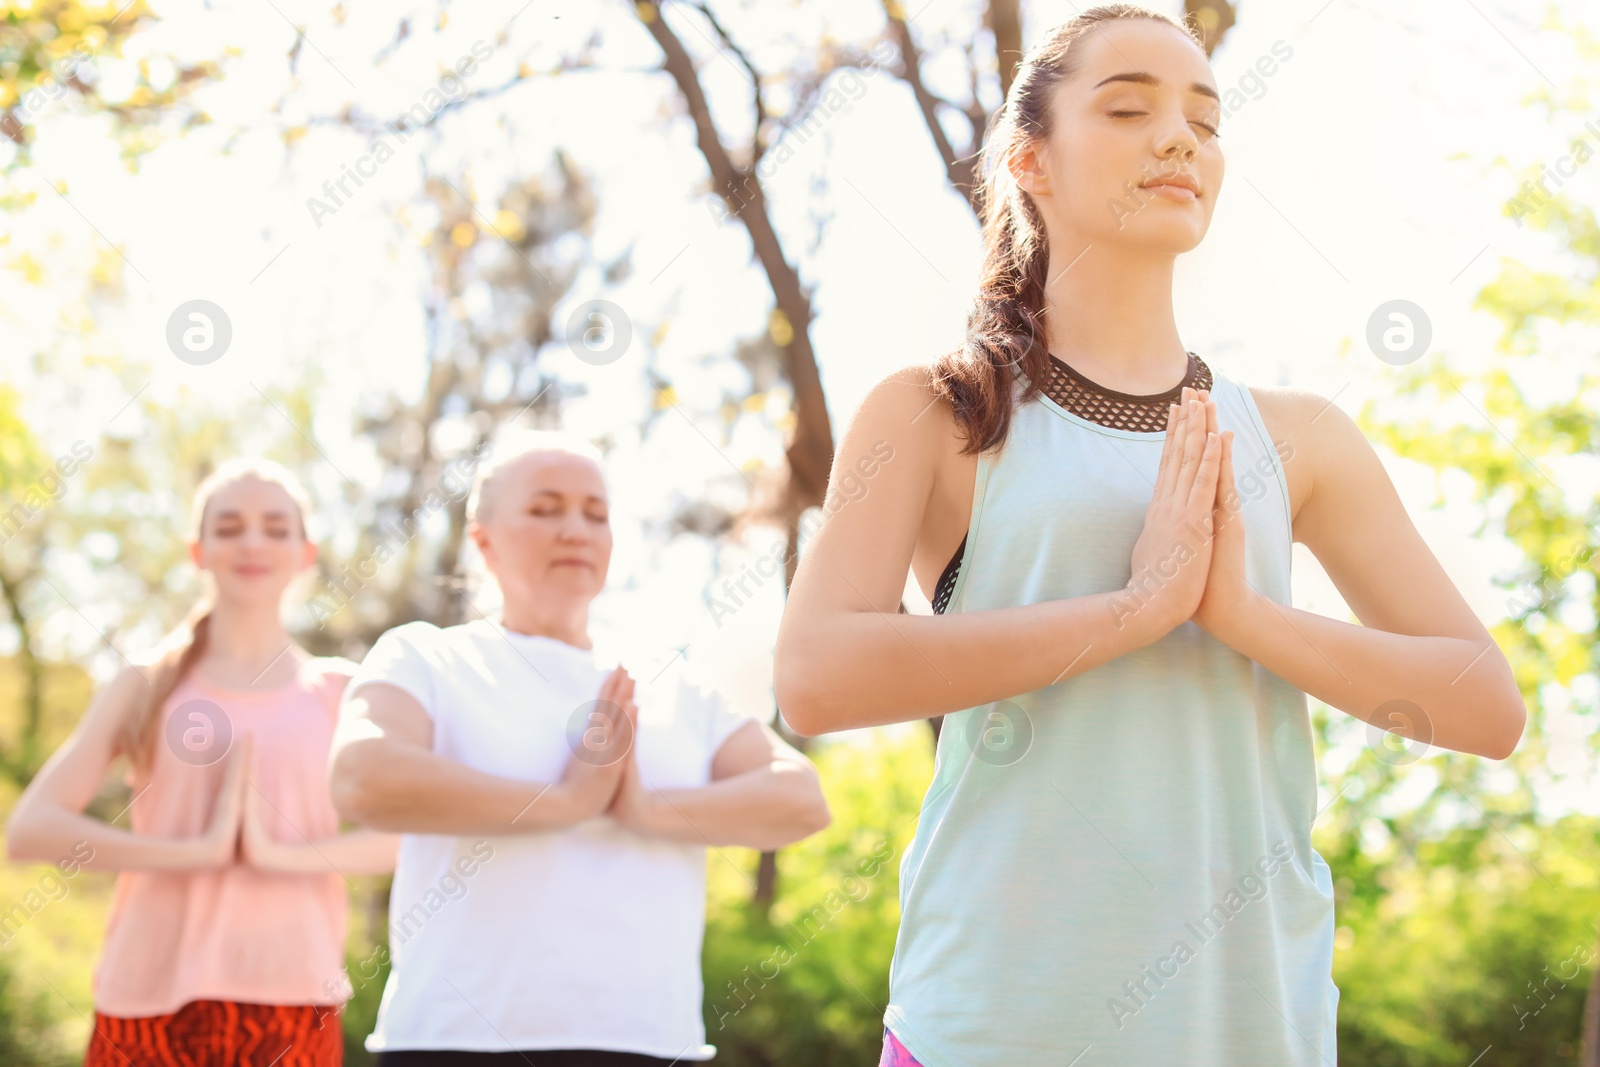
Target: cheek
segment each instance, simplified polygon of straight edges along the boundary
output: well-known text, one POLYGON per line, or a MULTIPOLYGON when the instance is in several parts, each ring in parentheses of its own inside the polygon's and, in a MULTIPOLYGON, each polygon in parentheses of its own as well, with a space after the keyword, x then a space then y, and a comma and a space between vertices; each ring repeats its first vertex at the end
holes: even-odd
POLYGON ((1220 148, 1215 150, 1203 152, 1199 167, 1202 182, 1208 193, 1208 198, 1213 206, 1222 188, 1226 169, 1225 160, 1220 148))
POLYGON ((293 535, 283 539, 269 539, 270 549, 277 555, 290 562, 298 563, 306 550, 306 542, 297 535, 293 535))
POLYGON ((543 521, 537 517, 528 517, 525 521, 515 524, 509 531, 509 538, 502 539, 502 544, 509 542, 512 552, 520 556, 537 556, 547 553, 553 540, 553 532, 548 521, 543 521))
POLYGON ((199 554, 199 561, 202 566, 215 565, 228 561, 236 555, 238 548, 237 540, 212 538, 202 543, 199 554))
POLYGON ((1113 137, 1096 135, 1085 132, 1070 143, 1064 143, 1052 153, 1053 183, 1059 208, 1077 223, 1110 224, 1109 204, 1113 200, 1126 199, 1129 195, 1124 183, 1136 184, 1143 179, 1134 160, 1122 161, 1127 152, 1126 146, 1113 137))

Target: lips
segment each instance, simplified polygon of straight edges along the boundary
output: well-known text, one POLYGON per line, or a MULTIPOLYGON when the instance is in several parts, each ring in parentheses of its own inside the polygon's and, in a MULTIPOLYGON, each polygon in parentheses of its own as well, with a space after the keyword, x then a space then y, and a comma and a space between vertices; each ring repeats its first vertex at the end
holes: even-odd
POLYGON ((1185 174, 1153 178, 1141 186, 1173 199, 1193 200, 1199 196, 1198 183, 1190 176, 1185 174))

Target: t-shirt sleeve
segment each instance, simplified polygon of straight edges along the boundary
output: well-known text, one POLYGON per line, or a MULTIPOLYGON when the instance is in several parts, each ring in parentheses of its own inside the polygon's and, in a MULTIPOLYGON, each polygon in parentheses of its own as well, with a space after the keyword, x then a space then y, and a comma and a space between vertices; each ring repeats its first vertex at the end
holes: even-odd
POLYGON ((698 700, 703 712, 707 733, 707 746, 708 758, 713 759, 722 745, 730 736, 747 722, 762 721, 756 716, 735 710, 718 690, 708 685, 701 686, 685 681, 685 687, 698 700))
POLYGON ((346 701, 365 684, 376 682, 391 684, 403 690, 417 700, 431 718, 435 715, 434 661, 430 653, 437 640, 439 628, 430 623, 418 620, 386 631, 371 648, 344 689, 342 700, 346 701))
POLYGON ((349 681, 359 669, 357 664, 343 657, 342 656, 318 657, 317 666, 320 672, 319 689, 323 701, 328 708, 331 718, 337 719, 341 705, 343 693, 349 681))

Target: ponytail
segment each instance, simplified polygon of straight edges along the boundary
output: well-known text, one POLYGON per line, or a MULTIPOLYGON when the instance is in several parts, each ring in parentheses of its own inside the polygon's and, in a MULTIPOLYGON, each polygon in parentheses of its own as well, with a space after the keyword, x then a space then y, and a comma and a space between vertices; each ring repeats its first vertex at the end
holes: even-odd
POLYGON ((162 725, 161 708, 190 669, 202 658, 207 645, 213 604, 208 597, 195 606, 184 620, 162 641, 160 654, 146 668, 148 683, 146 697, 127 722, 118 748, 128 755, 135 769, 141 773, 149 771, 162 725))

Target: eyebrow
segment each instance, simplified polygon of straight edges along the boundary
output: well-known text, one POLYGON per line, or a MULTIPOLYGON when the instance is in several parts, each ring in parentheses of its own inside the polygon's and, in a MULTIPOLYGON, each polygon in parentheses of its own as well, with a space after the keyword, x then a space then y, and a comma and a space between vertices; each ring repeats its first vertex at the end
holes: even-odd
MULTIPOLYGON (((567 495, 556 490, 546 488, 534 491, 536 496, 554 496, 558 498, 563 498, 567 495)), ((605 498, 594 494, 589 494, 586 499, 589 501, 605 502, 605 498)))
MULTIPOLYGON (((1156 87, 1161 84, 1161 80, 1152 74, 1145 72, 1126 72, 1112 75, 1104 79, 1092 88, 1096 90, 1102 86, 1115 82, 1132 82, 1156 87)), ((1195 82, 1189 86, 1190 91, 1220 101, 1217 92, 1206 84, 1195 82)))

